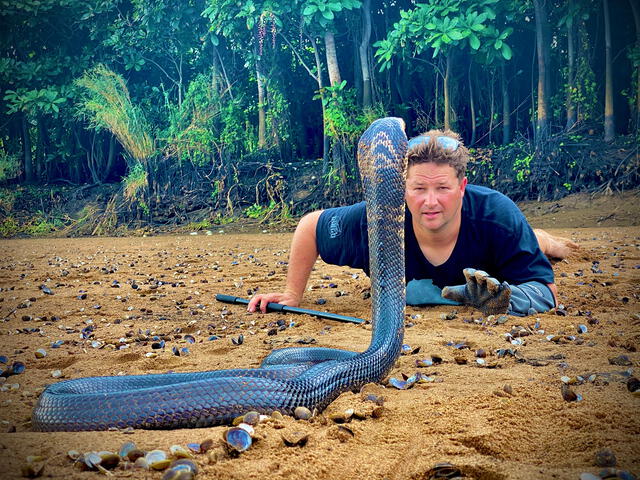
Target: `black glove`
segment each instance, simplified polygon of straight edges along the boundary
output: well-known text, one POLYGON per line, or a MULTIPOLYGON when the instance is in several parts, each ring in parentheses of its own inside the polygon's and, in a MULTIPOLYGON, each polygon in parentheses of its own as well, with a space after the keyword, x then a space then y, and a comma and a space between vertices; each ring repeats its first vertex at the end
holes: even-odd
POLYGON ((467 267, 463 271, 466 281, 466 285, 447 286, 442 289, 442 297, 459 302, 465 305, 470 305, 478 309, 485 315, 498 315, 507 313, 510 305, 511 289, 506 282, 501 283, 496 279, 489 276, 486 272, 467 267))

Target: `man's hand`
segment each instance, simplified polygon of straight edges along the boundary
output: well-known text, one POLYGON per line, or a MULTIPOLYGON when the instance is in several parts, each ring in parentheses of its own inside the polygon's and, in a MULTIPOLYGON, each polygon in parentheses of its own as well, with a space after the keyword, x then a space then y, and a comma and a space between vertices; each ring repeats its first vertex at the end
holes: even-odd
POLYGON ((284 291, 286 292, 277 292, 265 294, 259 294, 251 298, 247 306, 247 311, 251 312, 255 312, 259 309, 262 313, 266 313, 267 305, 269 303, 278 303, 289 306, 298 307, 300 303, 300 298, 293 293, 284 291))
POLYGON ((485 315, 498 315, 507 313, 510 304, 511 290, 509 286, 506 282, 501 283, 496 279, 489 276, 486 272, 469 268, 463 270, 466 281, 466 285, 448 286, 443 288, 442 293, 442 297, 459 302, 465 305, 470 305, 480 310, 485 315))

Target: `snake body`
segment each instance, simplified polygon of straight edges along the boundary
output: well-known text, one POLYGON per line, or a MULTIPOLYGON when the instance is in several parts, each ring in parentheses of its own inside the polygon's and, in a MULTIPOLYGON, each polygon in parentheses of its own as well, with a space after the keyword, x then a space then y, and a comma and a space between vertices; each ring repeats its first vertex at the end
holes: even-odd
POLYGON ((375 120, 363 134, 358 145, 358 160, 367 207, 372 295, 372 337, 369 347, 362 353, 325 349, 285 349, 274 352, 260 368, 223 370, 201 372, 79 378, 52 384, 44 390, 33 410, 32 423, 33 430, 53 431, 105 430, 111 428, 125 428, 160 429, 208 426, 226 424, 250 410, 268 414, 276 410, 291 415, 298 406, 321 410, 344 391, 357 389, 366 383, 381 381, 399 357, 402 342, 405 301, 403 232, 405 156, 407 141, 402 120, 393 118, 375 120))

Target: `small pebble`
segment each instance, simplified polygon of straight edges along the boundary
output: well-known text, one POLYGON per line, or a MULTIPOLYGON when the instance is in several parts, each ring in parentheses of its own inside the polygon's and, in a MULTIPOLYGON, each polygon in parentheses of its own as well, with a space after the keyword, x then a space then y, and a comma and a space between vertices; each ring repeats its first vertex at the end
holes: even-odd
POLYGON ((617 463, 616 457, 613 451, 609 448, 605 448, 597 452, 595 456, 595 465, 602 467, 615 467, 617 463))

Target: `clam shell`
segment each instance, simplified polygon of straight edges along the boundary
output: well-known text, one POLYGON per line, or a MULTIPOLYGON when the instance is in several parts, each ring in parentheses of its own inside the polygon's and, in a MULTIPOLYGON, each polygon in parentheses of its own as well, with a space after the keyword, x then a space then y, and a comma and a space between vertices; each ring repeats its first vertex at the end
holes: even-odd
POLYGON ((303 420, 309 420, 312 416, 312 412, 307 408, 302 406, 298 406, 294 411, 294 416, 296 419, 303 420))
POLYGON ((252 445, 252 439, 250 434, 245 429, 238 427, 233 427, 226 430, 223 435, 224 446, 229 451, 239 453, 247 450, 252 445))
POLYGON ((285 445, 291 447, 297 446, 302 447, 306 445, 309 438, 309 434, 305 432, 299 431, 286 431, 281 434, 281 436, 285 445))
POLYGON ((192 455, 187 449, 180 445, 171 445, 169 449, 170 453, 175 457, 178 458, 192 458, 192 455))

